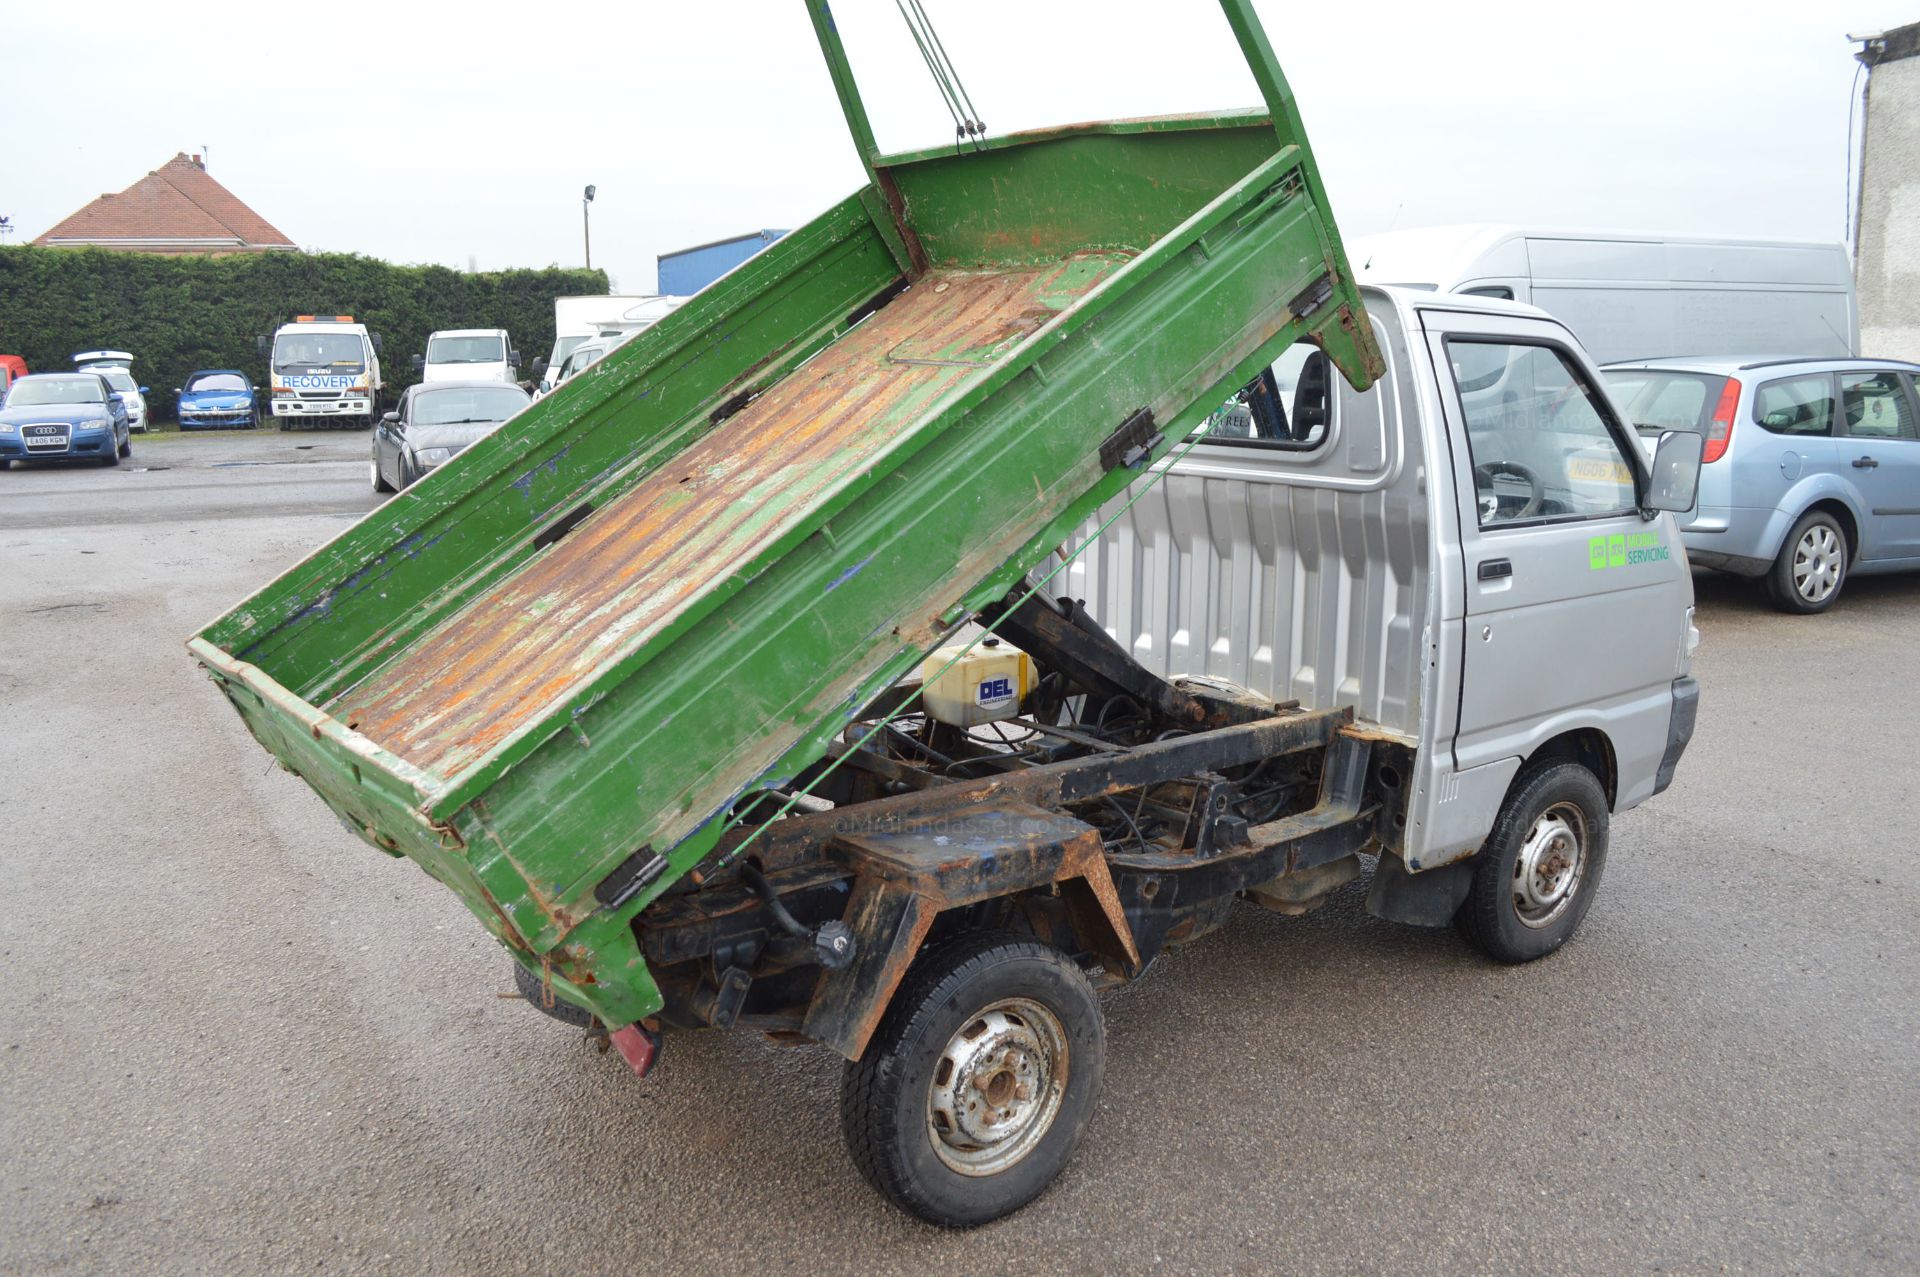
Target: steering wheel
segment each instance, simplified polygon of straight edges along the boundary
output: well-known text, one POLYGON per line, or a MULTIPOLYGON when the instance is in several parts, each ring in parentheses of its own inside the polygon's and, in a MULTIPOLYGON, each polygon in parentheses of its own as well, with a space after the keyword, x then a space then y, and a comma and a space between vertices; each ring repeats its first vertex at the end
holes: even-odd
POLYGON ((1499 497, 1493 490, 1495 478, 1505 476, 1527 483, 1529 490, 1527 500, 1521 509, 1506 517, 1513 520, 1529 518, 1538 513, 1544 504, 1545 490, 1540 478, 1529 468, 1519 463, 1503 459, 1475 465, 1476 489, 1485 495, 1480 496, 1482 523, 1493 521, 1499 514, 1499 497))

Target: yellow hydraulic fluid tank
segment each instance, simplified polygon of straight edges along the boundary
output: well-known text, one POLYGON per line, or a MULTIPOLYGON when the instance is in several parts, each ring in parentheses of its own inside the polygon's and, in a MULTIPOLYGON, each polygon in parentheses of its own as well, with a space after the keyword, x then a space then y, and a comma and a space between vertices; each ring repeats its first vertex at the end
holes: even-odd
POLYGON ((1021 701, 1037 682, 1032 660, 1026 653, 996 638, 989 638, 967 653, 963 645, 939 649, 922 662, 919 673, 923 683, 922 702, 928 715, 936 720, 962 729, 1017 716, 1021 701))

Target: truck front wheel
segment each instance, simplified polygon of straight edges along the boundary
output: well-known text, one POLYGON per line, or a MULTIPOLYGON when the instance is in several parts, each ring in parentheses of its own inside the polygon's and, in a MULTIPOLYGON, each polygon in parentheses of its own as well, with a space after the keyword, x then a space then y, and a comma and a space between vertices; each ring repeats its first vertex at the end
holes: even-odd
POLYGON ((1592 772, 1578 762, 1560 761, 1525 769, 1504 804, 1478 860, 1469 893, 1454 917, 1458 929, 1475 948, 1500 962, 1529 962, 1554 952, 1578 930, 1599 884, 1608 844, 1609 816, 1605 792, 1592 772))
POLYGON ((1048 946, 1008 933, 972 933, 926 952, 913 964, 862 1058, 844 1069, 841 1107, 843 1133, 853 1161, 870 1184, 903 1209, 933 1224, 954 1229, 977 1226, 1012 1213, 1041 1193, 1065 1166, 1091 1117, 1104 1074, 1104 1031, 1097 1003, 1086 977, 1070 959, 1048 946))

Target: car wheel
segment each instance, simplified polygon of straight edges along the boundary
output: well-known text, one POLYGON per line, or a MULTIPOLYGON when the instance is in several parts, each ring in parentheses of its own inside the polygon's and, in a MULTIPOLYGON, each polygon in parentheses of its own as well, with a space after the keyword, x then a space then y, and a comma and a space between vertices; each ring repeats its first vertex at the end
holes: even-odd
POLYGON ((914 962, 861 1059, 844 1067, 841 1103, 843 1137, 854 1162, 868 1182, 902 1209, 941 1227, 973 1227, 1004 1217, 1038 1196, 1062 1170, 1080 1140, 1098 1099, 1104 1071, 1104 1033, 1099 1008, 1084 973, 1062 953, 1028 938, 1006 933, 971 933, 931 950, 914 962))
POLYGON ((130 436, 121 444, 118 450, 118 456, 121 458, 131 458, 131 440, 130 436))
POLYGON ((1814 510, 1801 518, 1789 533, 1766 580, 1767 591, 1776 608, 1794 614, 1815 614, 1829 609, 1839 597, 1849 566, 1847 541, 1841 526, 1830 514, 1814 510))
POLYGON ((102 465, 109 467, 119 466, 122 454, 118 444, 109 436, 109 447, 100 459, 102 465))
POLYGON ((1479 855, 1469 892, 1455 916, 1456 926, 1469 942, 1487 956, 1506 963, 1525 963, 1553 953, 1578 931, 1599 884, 1608 845, 1609 815, 1606 795, 1596 776, 1581 763, 1562 761, 1523 769, 1479 855))
POLYGON ((374 493, 390 493, 395 490, 382 476, 377 459, 370 462, 371 486, 374 493))
POLYGON ((259 413, 256 408, 250 415, 245 428, 249 430, 256 430, 260 427, 261 421, 259 413))

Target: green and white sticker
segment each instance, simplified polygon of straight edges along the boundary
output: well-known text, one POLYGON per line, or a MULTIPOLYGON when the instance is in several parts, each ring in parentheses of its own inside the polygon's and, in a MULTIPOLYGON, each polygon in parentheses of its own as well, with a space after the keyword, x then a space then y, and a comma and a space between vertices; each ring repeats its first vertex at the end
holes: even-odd
POLYGON ((1671 556, 1669 547, 1662 543, 1659 533, 1642 533, 1605 535, 1589 537, 1589 566, 1592 571, 1669 560, 1671 556))

